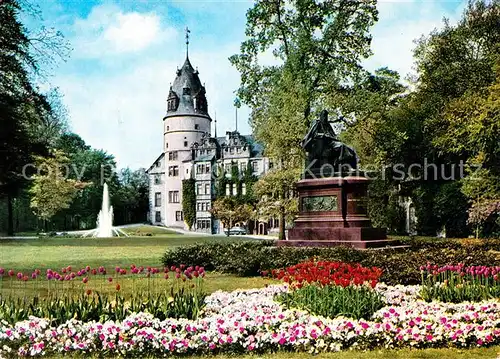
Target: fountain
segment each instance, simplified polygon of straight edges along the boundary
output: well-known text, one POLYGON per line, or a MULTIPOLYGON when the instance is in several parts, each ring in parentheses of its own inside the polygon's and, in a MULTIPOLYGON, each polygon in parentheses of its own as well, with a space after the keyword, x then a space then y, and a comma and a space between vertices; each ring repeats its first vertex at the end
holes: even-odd
POLYGON ((101 209, 98 215, 97 222, 97 228, 86 233, 84 237, 90 236, 100 238, 105 238, 122 235, 128 237, 129 235, 121 229, 112 226, 113 220, 113 207, 110 205, 109 192, 107 183, 104 183, 103 190, 103 197, 101 209))

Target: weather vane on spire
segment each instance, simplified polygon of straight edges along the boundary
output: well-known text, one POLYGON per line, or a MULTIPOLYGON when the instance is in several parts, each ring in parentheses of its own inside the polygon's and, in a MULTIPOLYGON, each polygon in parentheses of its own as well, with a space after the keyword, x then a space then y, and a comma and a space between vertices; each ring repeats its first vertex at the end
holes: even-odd
POLYGON ((186 56, 188 56, 188 52, 189 40, 189 35, 190 31, 188 27, 186 26, 185 30, 186 36, 185 34, 186 40, 186 56))

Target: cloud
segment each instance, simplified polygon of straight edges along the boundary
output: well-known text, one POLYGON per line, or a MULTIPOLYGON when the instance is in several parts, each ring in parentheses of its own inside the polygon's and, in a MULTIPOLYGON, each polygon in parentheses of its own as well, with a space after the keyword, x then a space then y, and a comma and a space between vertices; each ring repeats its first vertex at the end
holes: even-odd
POLYGON ((94 6, 87 17, 83 19, 77 19, 74 23, 72 29, 76 57, 85 57, 96 58, 104 56, 117 55, 143 51, 156 44, 167 41, 176 36, 177 33, 174 28, 166 27, 162 26, 161 18, 153 12, 144 13, 134 12, 130 12, 124 13, 117 5, 105 5, 94 6))

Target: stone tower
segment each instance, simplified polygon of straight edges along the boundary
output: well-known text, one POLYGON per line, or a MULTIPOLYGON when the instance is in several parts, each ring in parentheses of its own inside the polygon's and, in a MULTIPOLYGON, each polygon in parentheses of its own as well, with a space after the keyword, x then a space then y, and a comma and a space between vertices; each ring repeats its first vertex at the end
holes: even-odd
POLYGON ((211 119, 209 115, 205 88, 201 83, 198 75, 198 71, 194 69, 189 60, 188 53, 182 67, 177 70, 176 77, 169 91, 167 102, 167 112, 163 119, 164 125, 165 181, 165 202, 164 211, 165 225, 171 227, 185 227, 182 210, 182 181, 190 176, 192 155, 191 147, 195 142, 199 142, 205 134, 210 134, 211 124, 211 119))

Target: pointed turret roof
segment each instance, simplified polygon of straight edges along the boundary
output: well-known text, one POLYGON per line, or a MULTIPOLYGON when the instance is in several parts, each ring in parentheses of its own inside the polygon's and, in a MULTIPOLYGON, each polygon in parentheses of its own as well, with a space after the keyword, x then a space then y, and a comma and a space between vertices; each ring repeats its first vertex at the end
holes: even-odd
POLYGON ((180 115, 188 115, 193 114, 205 116, 209 118, 207 106, 198 106, 195 109, 195 101, 193 100, 204 102, 206 105, 205 89, 200 80, 198 75, 198 71, 194 69, 190 62, 189 58, 187 55, 183 66, 177 71, 177 75, 171 87, 169 97, 171 97, 173 91, 179 100, 179 103, 175 110, 173 109, 169 110, 164 118, 180 115))

